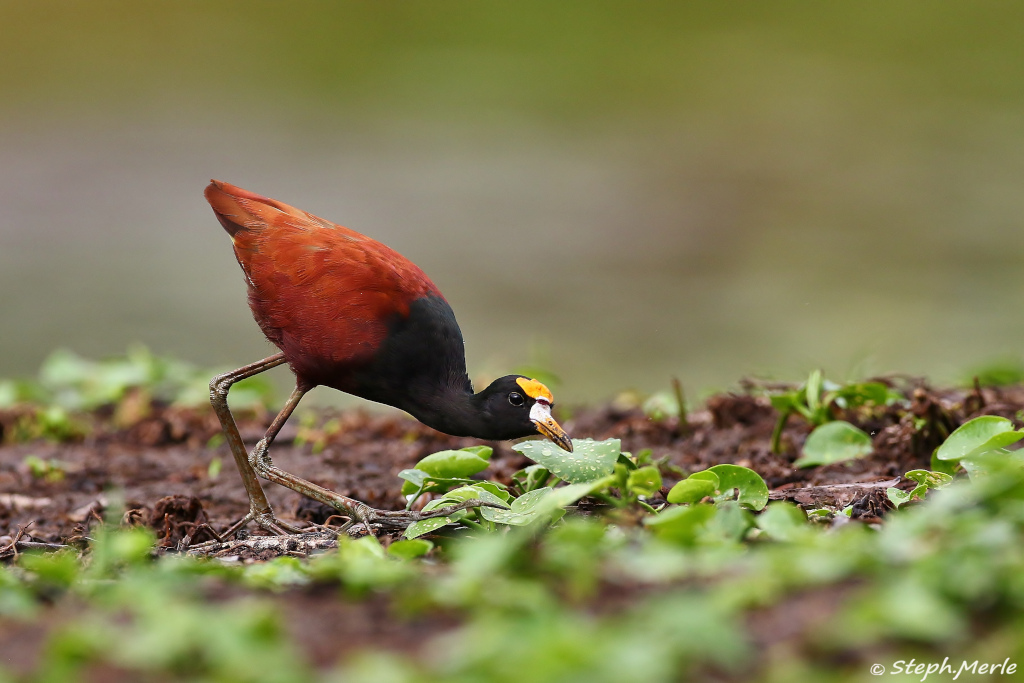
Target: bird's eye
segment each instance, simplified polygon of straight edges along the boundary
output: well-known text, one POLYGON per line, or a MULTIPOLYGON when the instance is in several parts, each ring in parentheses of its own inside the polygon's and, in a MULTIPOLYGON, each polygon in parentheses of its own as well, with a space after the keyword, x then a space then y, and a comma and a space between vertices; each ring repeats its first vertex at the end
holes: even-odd
POLYGON ((508 396, 509 403, 514 406, 521 406, 524 404, 525 400, 523 396, 517 392, 511 392, 508 396))

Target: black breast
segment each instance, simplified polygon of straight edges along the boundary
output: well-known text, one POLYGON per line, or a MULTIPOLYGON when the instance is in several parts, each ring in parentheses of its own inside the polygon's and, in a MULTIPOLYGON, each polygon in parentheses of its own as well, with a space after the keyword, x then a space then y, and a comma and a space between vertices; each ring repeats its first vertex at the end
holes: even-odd
POLYGON ((463 336, 451 308, 442 297, 428 296, 412 302, 408 317, 397 316, 389 322, 388 335, 375 353, 371 362, 354 372, 345 387, 334 387, 361 397, 403 409, 419 418, 437 408, 437 403, 453 393, 472 394, 472 386, 467 374, 463 336))

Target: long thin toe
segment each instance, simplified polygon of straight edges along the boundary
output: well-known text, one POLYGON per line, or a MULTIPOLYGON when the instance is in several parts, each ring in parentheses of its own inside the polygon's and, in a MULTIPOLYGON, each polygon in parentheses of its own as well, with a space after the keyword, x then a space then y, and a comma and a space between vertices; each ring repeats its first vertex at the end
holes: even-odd
POLYGON ((446 516, 458 511, 478 507, 503 507, 496 504, 476 499, 471 499, 466 501, 428 511, 391 511, 370 509, 362 521, 368 524, 376 524, 386 528, 403 529, 415 522, 427 519, 446 516))

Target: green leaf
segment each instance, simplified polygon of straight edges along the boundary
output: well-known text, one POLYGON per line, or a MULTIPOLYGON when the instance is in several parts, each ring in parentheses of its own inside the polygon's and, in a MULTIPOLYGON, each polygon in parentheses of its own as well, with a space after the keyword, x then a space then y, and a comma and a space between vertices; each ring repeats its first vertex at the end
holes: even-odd
POLYGON ((721 482, 717 474, 710 469, 696 472, 689 475, 688 479, 696 479, 710 481, 714 486, 715 490, 719 490, 721 487, 721 482))
POLYGON ((485 445, 479 445, 475 446, 471 446, 460 449, 462 451, 472 453, 485 460, 489 461, 493 453, 493 448, 485 445))
POLYGON ((724 495, 731 495, 731 490, 736 489, 738 493, 737 500, 740 505, 756 511, 764 508, 768 500, 769 494, 766 484, 759 474, 748 468, 731 464, 722 464, 709 468, 708 471, 713 472, 719 479, 719 490, 724 495))
POLYGON ((510 509, 480 508, 479 513, 486 520, 498 523, 519 526, 524 526, 539 520, 551 519, 553 514, 560 516, 559 511, 604 486, 606 482, 598 481, 575 484, 554 488, 547 487, 526 493, 513 501, 510 509))
POLYGON ((974 480, 994 473, 998 474, 1003 472, 1008 468, 1015 468, 1024 467, 1024 451, 1020 450, 1012 451, 1000 448, 961 458, 959 463, 967 472, 970 479, 974 480))
POLYGON ((543 511, 550 511, 550 509, 539 506, 546 496, 552 492, 551 487, 545 487, 524 494, 513 501, 509 509, 480 508, 479 513, 485 520, 503 524, 521 526, 529 524, 539 518, 539 514, 543 511))
POLYGON ((385 558, 385 550, 376 537, 371 535, 345 542, 339 543, 339 553, 350 559, 357 558, 370 558, 379 560, 385 558))
POLYGON ((207 476, 210 479, 217 479, 222 469, 222 460, 218 457, 213 457, 208 465, 207 476))
MULTIPOLYGON (((451 507, 457 505, 460 501, 454 501, 443 497, 432 500, 422 507, 422 512, 430 512, 445 508, 451 507)), ((449 516, 453 522, 458 521, 465 517, 467 513, 465 509, 461 509, 452 512, 449 516)))
POLYGON ((115 529, 102 526, 95 535, 95 540, 92 546, 92 561, 88 569, 94 576, 105 576, 118 566, 139 565, 149 560, 156 541, 154 533, 147 528, 139 527, 124 529, 115 529))
POLYGON ((1024 438, 1024 431, 1014 431, 1012 421, 998 416, 981 416, 968 421, 955 430, 936 451, 935 458, 942 461, 959 460, 963 458, 969 458, 1010 445, 1024 438))
POLYGON ((644 518, 643 524, 650 529, 658 538, 683 545, 690 545, 694 544, 699 534, 716 514, 716 509, 713 505, 705 504, 696 504, 691 506, 670 508, 656 515, 644 518))
POLYGON ((506 489, 504 485, 496 482, 486 481, 477 481, 471 485, 477 487, 489 492, 507 504, 512 500, 512 496, 506 489))
POLYGON ((919 486, 910 492, 906 492, 894 487, 888 487, 886 490, 887 496, 897 509, 909 501, 921 490, 926 490, 925 488, 919 486))
POLYGON ((950 461, 938 460, 937 455, 938 447, 933 452, 930 459, 930 470, 936 472, 941 472, 951 476, 955 475, 960 466, 957 461, 950 461))
POLYGON ((904 475, 908 478, 919 483, 929 489, 940 488, 948 484, 953 480, 950 475, 940 472, 934 472, 926 470, 919 469, 910 471, 904 475))
POLYGON ((487 460, 493 451, 489 446, 474 446, 459 450, 445 450, 427 456, 419 461, 414 468, 401 471, 398 476, 405 480, 401 492, 403 496, 410 496, 420 491, 424 493, 442 493, 458 486, 481 483, 468 477, 481 471, 489 465, 487 460))
POLYGON ((421 470, 435 477, 442 478, 466 478, 487 468, 489 464, 487 460, 471 452, 463 450, 445 450, 429 455, 422 459, 415 465, 415 469, 421 470))
POLYGON ((422 493, 443 493, 457 487, 465 485, 479 485, 481 481, 465 478, 445 478, 433 476, 421 470, 410 469, 399 472, 398 476, 405 480, 401 492, 403 496, 409 496, 422 489, 422 493))
POLYGON ((797 467, 805 467, 831 464, 863 457, 872 452, 872 444, 870 436, 850 423, 843 421, 833 421, 815 428, 805 442, 801 457, 793 464, 797 467))
POLYGON ((15 405, 19 402, 19 392, 16 383, 12 380, 0 380, 0 408, 9 408, 15 405))
POLYGON ((805 387, 806 404, 812 414, 818 412, 821 406, 820 401, 821 393, 823 385, 823 374, 821 370, 817 369, 810 374, 805 387))
POLYGON ((450 516, 446 517, 438 517, 421 520, 414 522, 407 527, 403 535, 407 539, 414 539, 422 535, 429 533, 456 521, 450 516))
POLYGON ((638 452, 635 458, 636 464, 641 467, 653 464, 653 451, 649 448, 644 448, 638 452))
POLYGON ((777 412, 782 413, 795 410, 795 406, 801 402, 801 394, 795 391, 780 393, 770 395, 769 399, 772 406, 777 412))
POLYGON ((47 584, 63 588, 69 587, 78 576, 81 570, 81 565, 75 552, 61 551, 56 553, 46 554, 33 552, 18 554, 17 563, 25 570, 33 573, 37 579, 47 584))
POLYGON ((628 470, 636 470, 638 466, 637 466, 636 462, 633 461, 628 453, 620 453, 617 458, 616 464, 622 465, 628 470))
POLYGON ((389 545, 387 549, 388 555, 402 559, 409 560, 425 555, 430 552, 434 545, 432 542, 425 539, 407 539, 394 542, 389 545))
POLYGON ((892 487, 886 489, 887 496, 897 509, 914 499, 923 499, 929 489, 944 487, 952 481, 952 477, 944 473, 918 469, 910 471, 905 474, 908 479, 918 482, 917 486, 908 492, 892 487))
POLYGON ((568 485, 554 488, 550 494, 541 502, 545 505, 555 508, 563 508, 575 503, 583 497, 607 487, 609 483, 607 478, 600 480, 568 485))
POLYGON ((22 465, 28 468, 29 472, 34 479, 43 478, 49 472, 50 468, 49 464, 38 456, 31 454, 22 459, 22 465))
POLYGON ((710 538, 716 537, 736 541, 743 539, 747 532, 754 524, 753 515, 747 510, 742 508, 738 502, 733 500, 730 500, 715 504, 718 509, 714 518, 709 522, 708 529, 710 538))
POLYGON ((503 499, 481 486, 473 485, 471 486, 464 486, 448 492, 441 498, 430 503, 432 509, 436 509, 446 504, 456 504, 470 500, 475 499, 501 506, 508 509, 509 504, 503 499))
POLYGON ((717 475, 714 483, 706 479, 700 478, 691 477, 679 482, 668 492, 667 501, 674 504, 688 504, 697 503, 705 497, 714 495, 717 488, 717 475))
POLYGON ((279 590, 309 583, 310 579, 301 562, 296 557, 277 557, 267 562, 248 565, 243 569, 243 580, 249 586, 275 590, 279 590))
POLYGON ((513 449, 546 468, 554 475, 572 484, 594 481, 611 474, 621 450, 620 440, 612 439, 596 442, 591 439, 573 440, 574 451, 570 453, 562 450, 546 440, 525 441, 514 445, 513 449))
POLYGON ((421 470, 411 469, 407 469, 399 472, 397 476, 405 481, 401 490, 402 495, 407 496, 412 494, 423 487, 431 476, 421 470))
POLYGON ((654 495, 660 491, 662 484, 662 479, 656 466, 646 466, 630 472, 627 481, 627 488, 638 495, 649 496, 654 495))
POLYGON ((662 421, 669 417, 678 417, 680 414, 680 406, 677 397, 671 392, 663 391, 653 394, 644 401, 641 408, 645 415, 651 419, 657 421, 662 421))
POLYGON ((807 516, 799 506, 787 501, 773 501, 756 519, 756 525, 768 536, 779 541, 794 541, 808 531, 808 521, 807 516))
POLYGON ((538 489, 546 485, 551 477, 550 473, 544 466, 537 464, 533 464, 519 471, 512 475, 512 479, 524 493, 538 489))
POLYGON ((835 402, 842 408, 851 408, 871 403, 878 406, 884 406, 902 398, 900 394, 892 391, 885 384, 878 382, 863 382, 846 384, 833 392, 835 402))
POLYGON ((1020 359, 1008 358, 994 361, 973 371, 965 378, 969 384, 972 378, 977 380, 982 387, 996 387, 1024 383, 1024 364, 1020 359))

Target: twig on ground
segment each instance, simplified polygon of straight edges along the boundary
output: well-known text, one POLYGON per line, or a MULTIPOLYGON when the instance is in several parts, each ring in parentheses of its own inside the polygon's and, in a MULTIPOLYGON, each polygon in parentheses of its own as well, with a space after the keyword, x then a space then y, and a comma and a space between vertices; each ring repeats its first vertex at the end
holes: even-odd
POLYGON ((338 534, 329 532, 312 533, 278 536, 257 536, 192 547, 186 550, 187 554, 200 556, 221 557, 237 554, 240 549, 247 548, 256 552, 273 552, 301 556, 306 556, 315 551, 333 549, 338 547, 338 534))
POLYGON ((12 551, 13 558, 18 556, 18 545, 26 531, 30 527, 31 527, 35 520, 32 520, 25 524, 20 526, 15 536, 11 542, 0 551, 0 557, 5 556, 8 551, 12 551))
POLYGON ((896 486, 900 481, 900 476, 890 480, 871 482, 863 482, 782 489, 771 490, 769 498, 773 500, 789 500, 805 506, 844 508, 855 500, 872 491, 896 486))
POLYGON ((8 557, 17 558, 19 551, 30 550, 55 551, 73 547, 65 544, 30 541, 25 541, 21 540, 25 533, 34 522, 34 520, 24 525, 20 526, 13 540, 2 548, 0 548, 0 559, 7 559, 8 557))

